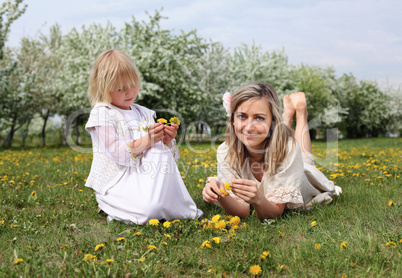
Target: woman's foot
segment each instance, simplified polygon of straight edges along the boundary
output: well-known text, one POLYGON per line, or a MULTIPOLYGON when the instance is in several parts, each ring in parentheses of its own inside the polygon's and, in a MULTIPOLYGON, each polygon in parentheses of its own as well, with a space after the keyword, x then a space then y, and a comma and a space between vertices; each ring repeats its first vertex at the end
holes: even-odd
POLYGON ((289 95, 285 95, 283 99, 284 110, 283 117, 284 120, 286 125, 288 125, 290 128, 293 121, 294 115, 296 111, 296 110, 293 104, 289 95))
POLYGON ((289 96, 289 100, 291 101, 293 108, 296 112, 296 117, 303 116, 303 117, 307 117, 307 105, 305 95, 303 92, 298 92, 294 93, 291 93, 289 96))

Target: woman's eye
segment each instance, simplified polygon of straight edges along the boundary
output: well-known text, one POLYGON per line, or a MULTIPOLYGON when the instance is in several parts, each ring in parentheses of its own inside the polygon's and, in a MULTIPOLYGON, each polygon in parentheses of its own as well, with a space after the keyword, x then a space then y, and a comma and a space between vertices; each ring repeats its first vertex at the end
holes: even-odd
POLYGON ((257 120, 259 121, 263 121, 266 120, 262 117, 257 117, 257 120))
POLYGON ((243 115, 238 115, 237 118, 240 119, 245 119, 245 116, 243 115))

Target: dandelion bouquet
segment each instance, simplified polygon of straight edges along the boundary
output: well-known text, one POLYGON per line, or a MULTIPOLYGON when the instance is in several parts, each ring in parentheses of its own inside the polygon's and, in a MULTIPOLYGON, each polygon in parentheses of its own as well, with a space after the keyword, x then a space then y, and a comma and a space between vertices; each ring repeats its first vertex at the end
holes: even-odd
POLYGON ((160 122, 164 124, 165 125, 169 125, 173 124, 180 125, 180 121, 178 117, 172 117, 171 119, 170 117, 169 124, 166 119, 162 118, 157 119, 157 122, 160 122))

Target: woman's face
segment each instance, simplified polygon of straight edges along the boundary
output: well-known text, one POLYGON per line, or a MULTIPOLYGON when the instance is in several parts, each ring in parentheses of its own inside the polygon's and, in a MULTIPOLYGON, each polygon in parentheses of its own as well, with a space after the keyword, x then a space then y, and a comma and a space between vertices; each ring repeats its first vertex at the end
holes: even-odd
POLYGON ((268 135, 272 124, 272 114, 270 110, 268 102, 264 99, 251 99, 240 104, 234 114, 234 119, 233 126, 234 124, 235 133, 238 138, 246 147, 249 151, 257 153, 264 149, 264 142, 268 135))
POLYGON ((118 88, 110 93, 112 99, 111 104, 112 104, 117 107, 124 110, 129 110, 132 104, 136 98, 138 94, 138 86, 135 84, 130 84, 132 85, 128 85, 121 87, 123 88, 118 88))

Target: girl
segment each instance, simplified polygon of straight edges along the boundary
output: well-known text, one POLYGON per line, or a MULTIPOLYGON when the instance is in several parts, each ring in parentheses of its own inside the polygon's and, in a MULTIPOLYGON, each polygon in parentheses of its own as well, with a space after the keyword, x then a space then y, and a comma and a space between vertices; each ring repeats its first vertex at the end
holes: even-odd
POLYGON ((260 220, 275 218, 281 216, 285 208, 311 207, 314 203, 328 202, 332 201, 332 196, 340 194, 341 190, 330 181, 315 167, 311 151, 311 144, 308 131, 306 102, 304 93, 295 93, 284 97, 284 115, 280 114, 280 101, 272 85, 253 82, 239 89, 233 96, 228 98, 226 107, 229 117, 227 125, 225 142, 220 145, 217 151, 218 171, 218 178, 209 178, 203 190, 203 199, 207 202, 217 201, 226 213, 243 217, 249 216, 251 204, 254 208, 257 216, 260 220), (297 121, 295 135, 290 127, 295 113, 297 121))
POLYGON ((90 173, 87 179, 86 186, 94 188, 99 210, 107 213, 109 222, 114 219, 128 223, 143 224, 152 219, 169 219, 192 218, 202 215, 202 211, 198 210, 183 182, 175 161, 179 156, 174 139, 177 134, 178 125, 174 124, 170 126, 154 122, 155 112, 144 107, 133 103, 137 96, 140 86, 140 75, 133 61, 125 54, 117 50, 109 50, 100 54, 91 70, 89 80, 89 99, 93 107, 85 130, 90 132, 93 145, 93 160, 90 173))

